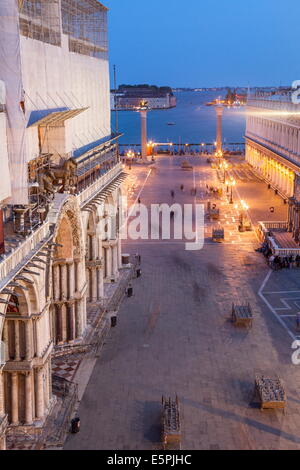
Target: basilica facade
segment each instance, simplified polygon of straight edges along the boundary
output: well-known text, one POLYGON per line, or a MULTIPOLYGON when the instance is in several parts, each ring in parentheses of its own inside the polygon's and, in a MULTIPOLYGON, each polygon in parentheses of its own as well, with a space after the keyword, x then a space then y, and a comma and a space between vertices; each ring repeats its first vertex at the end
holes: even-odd
POLYGON ((71 348, 84 343, 91 327, 88 321, 89 305, 100 310, 105 300, 105 285, 117 281, 122 263, 120 233, 124 215, 123 198, 123 183, 126 178, 118 151, 118 136, 110 131, 110 94, 107 52, 107 9, 96 0, 69 0, 29 1, 5 0, 0 7, 0 40, 7 44, 2 62, 8 65, 0 70, 0 152, 3 172, 9 184, 0 193, 0 449, 5 449, 6 430, 42 428, 55 403, 52 384, 51 362, 53 357, 65 348, 71 348), (11 55, 12 46, 16 53, 11 55))

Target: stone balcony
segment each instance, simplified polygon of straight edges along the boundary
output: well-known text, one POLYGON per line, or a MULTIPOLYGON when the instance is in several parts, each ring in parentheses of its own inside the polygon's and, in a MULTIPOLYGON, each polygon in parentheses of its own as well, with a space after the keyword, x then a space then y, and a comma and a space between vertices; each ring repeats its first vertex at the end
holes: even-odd
POLYGON ((77 199, 80 207, 82 207, 92 200, 96 196, 98 192, 105 188, 105 186, 112 182, 122 171, 123 167, 122 163, 118 162, 114 167, 96 181, 77 195, 77 199))

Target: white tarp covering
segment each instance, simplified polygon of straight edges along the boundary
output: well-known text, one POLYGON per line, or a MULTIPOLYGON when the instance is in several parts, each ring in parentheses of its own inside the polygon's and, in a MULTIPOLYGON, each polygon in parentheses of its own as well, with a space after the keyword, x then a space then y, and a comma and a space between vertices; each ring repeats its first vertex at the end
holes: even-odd
MULTIPOLYGON (((0 0, 0 80, 4 81, 6 88, 6 103, 7 131, 9 164, 11 177, 12 195, 12 204, 26 204, 28 201, 27 178, 27 166, 25 154, 25 138, 26 120, 21 105, 24 100, 23 93, 21 65, 20 50, 19 21, 18 0, 0 0)), ((3 165, 1 159, 1 165, 0 169, 2 178, 3 165)))
POLYGON ((4 112, 0 112, 0 203, 10 197, 11 193, 11 185, 9 168, 8 159, 7 142, 6 123, 6 116, 4 112))

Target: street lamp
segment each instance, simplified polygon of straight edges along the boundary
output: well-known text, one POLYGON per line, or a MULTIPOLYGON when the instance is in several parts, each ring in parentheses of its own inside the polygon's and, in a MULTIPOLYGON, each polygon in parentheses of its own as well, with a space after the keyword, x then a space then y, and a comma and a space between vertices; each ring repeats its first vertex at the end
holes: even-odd
POLYGON ((236 184, 236 182, 232 177, 231 179, 228 183, 228 184, 231 188, 230 203, 231 204, 233 204, 233 188, 236 184))
POLYGON ((135 155, 133 151, 131 150, 129 150, 126 155, 129 160, 129 169, 131 169, 132 162, 135 155))
POLYGON ((251 230, 251 222, 244 224, 248 221, 248 217, 247 212, 249 210, 249 206, 248 205, 245 201, 241 200, 240 203, 240 208, 238 203, 235 206, 236 209, 239 209, 239 220, 240 218, 239 231, 245 232, 243 231, 247 230, 251 230), (248 225, 248 229, 247 227, 248 225))
POLYGON ((228 170, 228 166, 229 167, 227 162, 223 161, 221 165, 221 169, 225 170, 224 171, 223 183, 225 184, 226 180, 226 171, 228 170))

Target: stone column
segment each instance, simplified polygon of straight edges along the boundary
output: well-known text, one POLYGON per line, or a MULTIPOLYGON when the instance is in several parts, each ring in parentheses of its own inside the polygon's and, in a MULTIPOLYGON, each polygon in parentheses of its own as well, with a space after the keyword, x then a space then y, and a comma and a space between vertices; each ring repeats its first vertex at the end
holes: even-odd
POLYGON ((26 340, 25 349, 25 359, 28 361, 32 359, 32 344, 31 340, 32 336, 32 320, 29 320, 25 321, 25 342, 26 340))
POLYGON ((14 320, 15 334, 15 361, 20 361, 20 337, 19 322, 18 320, 14 320))
POLYGON ((93 234, 92 237, 92 260, 96 260, 97 258, 97 239, 96 234, 93 234))
POLYGON ((5 405, 4 388, 4 374, 2 369, 0 369, 0 417, 4 415, 5 413, 5 405))
POLYGON ((216 142, 216 150, 217 152, 221 152, 222 150, 222 124, 223 108, 220 104, 219 106, 216 106, 217 123, 216 142))
POLYGON ((118 249, 117 245, 113 247, 112 246, 113 256, 113 274, 116 278, 118 275, 118 249))
POLYGON ((36 372, 37 376, 36 377, 37 390, 36 407, 36 414, 38 419, 42 419, 44 416, 44 399, 43 378, 43 369, 39 368, 36 372))
POLYGON ((67 286, 67 266, 66 264, 62 264, 61 267, 61 300, 63 300, 67 298, 68 289, 67 286))
POLYGON ((146 160, 147 160, 147 110, 142 110, 140 111, 141 121, 141 154, 143 159, 146 160))
POLYGON ((79 338, 81 337, 83 332, 82 321, 82 300, 78 300, 75 304, 75 309, 76 327, 76 334, 77 338, 79 338))
POLYGON ((19 403, 18 398, 18 376, 17 372, 13 372, 11 375, 11 423, 16 426, 19 422, 19 414, 18 407, 19 403))
POLYGON ((91 268, 90 271, 91 280, 92 288, 91 290, 92 294, 92 302, 98 301, 97 300, 97 273, 96 268, 91 268))
POLYGON ((53 294, 54 300, 60 300, 60 266, 57 264, 53 266, 53 294))
POLYGON ((98 270, 98 300, 101 300, 104 296, 104 273, 103 268, 102 268, 98 270))
POLYGON ((68 341, 74 341, 75 337, 75 328, 76 330, 75 323, 75 305, 73 301, 71 304, 70 302, 67 308, 68 312, 68 341))
POLYGON ((5 356, 4 360, 7 361, 9 359, 8 342, 8 321, 7 319, 4 323, 3 328, 3 339, 5 352, 5 356))
POLYGON ((60 304, 56 304, 55 306, 55 310, 56 322, 55 320, 56 326, 56 340, 57 344, 58 344, 62 343, 63 339, 62 322, 62 309, 60 304))
POLYGON ((32 373, 31 371, 26 373, 25 378, 25 419, 26 425, 31 425, 33 420, 32 396, 32 373))
POLYGON ((68 264, 69 282, 69 297, 71 300, 74 296, 75 290, 75 270, 74 263, 72 262, 68 264))

